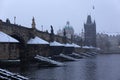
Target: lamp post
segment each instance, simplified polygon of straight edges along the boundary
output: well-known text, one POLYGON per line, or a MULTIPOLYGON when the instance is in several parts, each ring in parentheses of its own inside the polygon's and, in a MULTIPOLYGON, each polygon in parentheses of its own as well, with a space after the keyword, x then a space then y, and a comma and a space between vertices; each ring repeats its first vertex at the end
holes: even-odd
POLYGON ((43 25, 41 25, 42 30, 43 32, 43 25))
POLYGON ((16 15, 14 18, 14 24, 16 24, 16 15))

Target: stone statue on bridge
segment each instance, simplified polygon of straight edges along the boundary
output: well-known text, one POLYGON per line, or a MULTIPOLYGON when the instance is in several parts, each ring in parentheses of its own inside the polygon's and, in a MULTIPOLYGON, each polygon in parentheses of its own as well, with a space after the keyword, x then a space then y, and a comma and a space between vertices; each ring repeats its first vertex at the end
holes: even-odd
POLYGON ((50 38, 50 42, 53 42, 54 40, 54 30, 52 25, 50 26, 51 28, 50 38))
POLYGON ((36 29, 36 25, 34 17, 33 16, 32 23, 32 28, 35 29, 36 29))
POLYGON ((10 21, 7 17, 6 22, 6 23, 10 24, 10 21))
POLYGON ((65 38, 66 36, 66 32, 64 28, 63 35, 65 38))
POLYGON ((54 35, 54 32, 52 24, 51 27, 51 34, 54 35))
POLYGON ((32 25, 31 23, 32 29, 31 36, 34 38, 36 34, 36 25, 34 17, 32 19, 32 25))
POLYGON ((63 43, 66 44, 67 43, 66 36, 66 32, 64 28, 63 33, 63 43))

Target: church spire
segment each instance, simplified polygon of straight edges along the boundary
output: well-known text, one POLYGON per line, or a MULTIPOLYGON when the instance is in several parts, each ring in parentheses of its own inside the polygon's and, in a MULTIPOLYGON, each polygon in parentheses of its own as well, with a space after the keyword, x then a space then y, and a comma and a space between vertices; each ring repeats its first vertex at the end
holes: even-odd
POLYGON ((90 24, 92 23, 91 16, 92 15, 88 15, 87 20, 88 21, 85 23, 90 24))
POLYGON ((32 28, 35 29, 36 27, 35 20, 33 16, 32 23, 32 28))

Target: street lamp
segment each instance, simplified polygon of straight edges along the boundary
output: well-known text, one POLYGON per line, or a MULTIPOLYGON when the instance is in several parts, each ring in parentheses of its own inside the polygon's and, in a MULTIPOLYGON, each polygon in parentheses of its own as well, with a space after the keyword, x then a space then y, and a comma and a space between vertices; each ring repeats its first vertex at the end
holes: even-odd
POLYGON ((16 24, 16 15, 14 18, 14 24, 16 24))
POLYGON ((41 25, 42 29, 43 32, 43 25, 41 25))

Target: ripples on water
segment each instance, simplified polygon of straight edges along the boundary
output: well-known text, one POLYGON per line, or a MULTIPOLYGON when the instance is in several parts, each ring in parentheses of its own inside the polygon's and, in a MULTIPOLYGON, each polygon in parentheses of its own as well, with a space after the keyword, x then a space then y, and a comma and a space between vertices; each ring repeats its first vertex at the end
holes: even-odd
POLYGON ((51 67, 45 68, 32 67, 28 69, 23 72, 23 71, 19 73, 22 73, 22 75, 26 76, 32 80, 120 80, 120 54, 110 54, 108 55, 99 55, 95 57, 83 59, 81 59, 78 61, 69 62, 65 62, 66 66, 62 67, 57 67, 49 68, 51 67))

